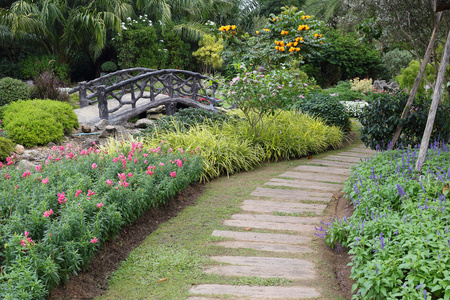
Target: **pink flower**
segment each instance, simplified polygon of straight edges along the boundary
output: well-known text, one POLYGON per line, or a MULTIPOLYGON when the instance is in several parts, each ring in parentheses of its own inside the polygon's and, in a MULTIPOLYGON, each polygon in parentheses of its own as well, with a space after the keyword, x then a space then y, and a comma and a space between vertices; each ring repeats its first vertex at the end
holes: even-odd
POLYGON ((95 237, 89 241, 91 242, 89 243, 97 243, 98 241, 99 240, 95 237))
POLYGON ((25 231, 24 234, 26 238, 28 237, 29 233, 28 231, 25 231))
POLYGON ((22 176, 24 178, 25 178, 31 175, 30 171, 28 170, 24 172, 22 176))
POLYGON ((106 180, 107 185, 110 187, 112 186, 113 182, 114 181, 107 179, 109 180, 106 180))
POLYGON ((113 160, 113 162, 117 163, 118 159, 119 158, 114 157, 113 160))
POLYGON ((147 175, 152 176, 154 173, 155 175, 155 172, 150 170, 147 170, 146 173, 147 175))
POLYGON ((52 209, 51 209, 47 211, 45 211, 43 215, 45 216, 43 217, 50 217, 50 215, 54 213, 52 209))
POLYGON ((27 238, 27 241, 32 244, 34 244, 34 242, 31 238, 27 238))
POLYGON ((128 177, 132 177, 133 175, 133 173, 128 173, 128 175, 127 173, 128 177))
POLYGON ((20 243, 20 245, 25 247, 26 245, 26 241, 22 239, 20 243))
POLYGON ((148 154, 146 153, 143 154, 144 157, 148 157, 148 154))
POLYGON ((184 153, 184 151, 182 147, 178 148, 178 150, 182 153, 184 153))
POLYGON ((126 176, 125 173, 121 173, 120 175, 118 172, 117 176, 118 174, 118 177, 121 181, 125 181, 126 180, 126 176))
POLYGON ((94 163, 91 165, 92 169, 96 169, 98 167, 96 163, 94 163))
POLYGON ((180 167, 181 168, 183 163, 181 162, 183 161, 179 160, 177 162, 178 167, 180 167))
POLYGON ((87 198, 88 197, 95 195, 95 192, 90 190, 88 190, 87 198))
POLYGON ((10 179, 10 175, 6 173, 4 175, 5 180, 6 179, 10 179))
POLYGON ((171 148, 169 148, 169 153, 172 153, 173 151, 173 149, 171 148))
POLYGON ((15 185, 15 190, 17 190, 18 189, 18 185, 15 185))
POLYGON ((172 178, 176 177, 176 172, 174 171, 175 172, 171 172, 170 175, 172 178))
POLYGON ((138 160, 136 159, 134 159, 134 163, 136 164, 138 160))
POLYGON ((163 140, 161 140, 161 144, 164 144, 166 142, 163 140))
POLYGON ((36 167, 36 171, 41 172, 42 170, 42 165, 37 165, 36 167))
POLYGON ((82 192, 82 190, 77 190, 75 196, 76 197, 78 197, 82 192))
POLYGON ((63 193, 58 193, 58 201, 61 205, 62 204, 66 203, 67 199, 65 197, 65 192, 61 192, 63 193))
POLYGON ((101 202, 102 203, 98 203, 97 206, 99 208, 101 208, 104 204, 101 202))
POLYGON ((159 166, 164 166, 164 163, 161 162, 160 161, 159 166))
POLYGON ((45 179, 42 179, 42 184, 46 184, 49 183, 49 180, 47 176, 45 179))

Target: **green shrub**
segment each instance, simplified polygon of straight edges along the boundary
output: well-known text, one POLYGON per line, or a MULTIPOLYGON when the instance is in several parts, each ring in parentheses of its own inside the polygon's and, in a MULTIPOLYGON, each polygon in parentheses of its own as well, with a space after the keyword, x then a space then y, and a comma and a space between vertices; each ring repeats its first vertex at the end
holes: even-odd
MULTIPOLYGON (((431 101, 422 97, 414 104, 405 120, 400 119, 402 113, 408 99, 408 94, 403 91, 398 91, 391 93, 379 93, 377 97, 373 100, 369 100, 369 105, 363 108, 362 113, 359 118, 362 126, 361 131, 361 138, 365 145, 373 149, 381 148, 386 149, 393 136, 396 128, 399 124, 403 123, 403 129, 397 145, 401 145, 405 146, 409 145, 413 146, 417 144, 421 141, 428 117, 428 113, 431 101)), ((449 105, 439 104, 431 137, 432 140, 441 139, 439 140, 448 141, 450 137, 450 123, 448 119, 450 109, 449 105)))
POLYGON ((64 131, 69 132, 74 128, 78 127, 78 122, 77 117, 69 104, 61 102, 49 100, 29 100, 25 101, 18 101, 10 104, 4 114, 5 128, 8 133, 8 136, 16 142, 28 147, 47 144, 49 142, 56 142, 63 137, 64 131))
POLYGON ((350 116, 348 112, 345 108, 343 104, 335 97, 329 95, 325 93, 319 93, 315 92, 317 93, 312 93, 303 99, 301 98, 295 102, 292 106, 295 109, 311 115, 320 117, 327 125, 331 126, 335 126, 339 128, 345 132, 349 132, 351 128, 350 116))
POLYGON ((34 55, 31 55, 21 62, 21 70, 24 77, 28 79, 32 79, 36 78, 40 74, 44 72, 50 72, 54 74, 59 81, 64 82, 69 82, 70 70, 68 63, 60 63, 55 55, 43 55, 38 57, 34 55))
POLYGON ((6 157, 8 157, 13 153, 15 145, 12 140, 8 139, 9 138, 1 137, 0 135, 0 162, 4 162, 6 159, 6 157))
POLYGON ((101 66, 101 70, 104 72, 114 72, 118 70, 118 68, 116 64, 114 62, 110 61, 105 61, 101 66))
MULTIPOLYGON (((400 88, 411 90, 414 84, 416 78, 420 69, 420 65, 418 61, 412 60, 409 64, 407 68, 401 70, 401 74, 395 77, 395 79, 399 84, 400 88)), ((434 77, 435 71, 432 65, 428 64, 425 70, 425 75, 429 82, 434 83, 434 77)), ((417 92, 418 95, 425 95, 426 91, 425 90, 425 86, 426 82, 424 78, 420 82, 419 88, 417 92)))
POLYGON ((409 51, 405 50, 394 49, 384 54, 383 53, 382 59, 384 66, 388 69, 390 73, 392 78, 400 74, 401 70, 407 67, 410 62, 413 58, 413 56, 409 51))
POLYGON ((338 101, 352 101, 361 99, 362 95, 361 93, 354 91, 351 89, 351 85, 349 81, 340 81, 336 86, 332 88, 329 88, 325 91, 329 94, 332 94, 340 100, 338 101))
POLYGON ((30 95, 30 89, 27 84, 18 79, 14 79, 9 77, 4 78, 0 79, 0 106, 2 106, 18 100, 20 99, 24 100, 29 99, 30 95))

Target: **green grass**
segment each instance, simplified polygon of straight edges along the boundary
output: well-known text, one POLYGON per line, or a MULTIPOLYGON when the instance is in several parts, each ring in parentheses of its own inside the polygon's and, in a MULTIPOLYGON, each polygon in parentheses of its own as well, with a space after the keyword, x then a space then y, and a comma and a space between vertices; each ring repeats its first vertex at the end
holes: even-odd
MULTIPOLYGON (((111 299, 186 299, 189 295, 188 289, 194 285, 212 283, 217 284, 281 285, 291 285, 297 282, 279 278, 229 277, 203 273, 204 268, 216 263, 210 260, 210 256, 219 255, 232 255, 286 257, 299 257, 295 254, 266 252, 247 249, 232 249, 215 246, 214 242, 224 239, 211 236, 213 230, 231 230, 222 224, 224 220, 229 219, 232 214, 240 212, 240 205, 242 201, 249 198, 252 191, 266 182, 284 172, 292 169, 297 166, 308 163, 308 159, 304 158, 297 160, 262 164, 260 168, 228 177, 223 176, 207 184, 204 194, 197 199, 195 206, 187 207, 176 217, 163 224, 155 231, 137 248, 128 257, 111 277, 107 294, 97 298, 102 300, 111 299)), ((316 155, 317 158, 347 150, 349 146, 342 149, 316 155)), ((298 216, 294 214, 273 213, 276 215, 298 216)), ((337 299, 333 292, 325 292, 333 294, 326 299, 337 299)), ((265 230, 254 230, 254 232, 265 232, 265 230)), ((236 231, 241 231, 237 228, 232 229, 236 231)), ((310 216, 303 214, 299 216, 310 216)))

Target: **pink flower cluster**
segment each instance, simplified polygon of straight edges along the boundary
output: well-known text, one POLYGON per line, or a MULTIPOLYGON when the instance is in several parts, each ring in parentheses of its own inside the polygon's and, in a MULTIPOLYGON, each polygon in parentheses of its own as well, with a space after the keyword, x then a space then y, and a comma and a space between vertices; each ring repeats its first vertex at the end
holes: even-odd
POLYGON ((50 215, 52 215, 54 213, 52 209, 45 211, 43 215, 45 216, 43 217, 50 217, 50 215))
POLYGON ((27 245, 27 241, 30 244, 34 244, 34 241, 29 237, 27 236, 29 236, 29 232, 25 231, 24 233, 26 240, 22 239, 20 243, 22 247, 23 246, 26 247, 27 245))
POLYGON ((61 205, 62 204, 66 203, 67 199, 65 197, 65 192, 61 192, 63 193, 58 193, 58 201, 61 205))

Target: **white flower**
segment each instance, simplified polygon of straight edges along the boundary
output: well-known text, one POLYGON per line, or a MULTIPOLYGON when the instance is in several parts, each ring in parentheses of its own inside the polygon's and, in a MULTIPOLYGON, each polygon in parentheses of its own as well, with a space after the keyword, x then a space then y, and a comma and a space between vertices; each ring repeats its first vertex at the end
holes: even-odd
POLYGON ((160 25, 162 25, 162 21, 160 20, 158 20, 160 25))
POLYGON ((127 17, 127 20, 131 20, 131 17, 127 17))

